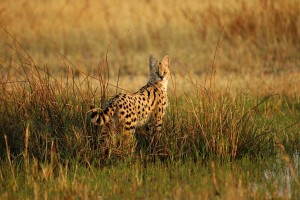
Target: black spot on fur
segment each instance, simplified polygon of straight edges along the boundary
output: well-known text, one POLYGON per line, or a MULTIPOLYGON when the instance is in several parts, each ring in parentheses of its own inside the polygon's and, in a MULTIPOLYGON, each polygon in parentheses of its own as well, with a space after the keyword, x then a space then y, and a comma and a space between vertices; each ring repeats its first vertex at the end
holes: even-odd
POLYGON ((93 118, 99 113, 97 112, 92 112, 91 117, 92 118, 93 118))
POLYGON ((150 92, 151 91, 147 90, 148 98, 150 98, 150 92))
MULTIPOLYGON (((105 115, 104 117, 102 114, 101 118, 102 118, 104 125, 106 122, 105 115)), ((99 120, 100 118, 101 117, 98 118, 99 120)))
POLYGON ((104 110, 104 114, 107 115, 109 111, 108 107, 107 109, 104 110))
POLYGON ((131 116, 131 114, 128 114, 124 117, 126 118, 130 118, 131 116))
POLYGON ((156 95, 154 95, 153 102, 152 100, 151 107, 152 107, 155 101, 156 97, 156 95))
POLYGON ((99 124, 101 119, 100 116, 99 116, 96 121, 96 123, 98 123, 99 124))

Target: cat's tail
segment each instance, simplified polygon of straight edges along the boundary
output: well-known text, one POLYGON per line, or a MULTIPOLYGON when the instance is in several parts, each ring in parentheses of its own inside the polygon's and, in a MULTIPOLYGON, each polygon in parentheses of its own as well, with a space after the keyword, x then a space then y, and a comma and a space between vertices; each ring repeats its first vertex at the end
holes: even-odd
POLYGON ((89 112, 91 113, 90 116, 91 123, 98 126, 101 126, 109 122, 112 117, 113 116, 115 111, 115 106, 114 108, 113 104, 109 104, 104 110, 100 111, 96 108, 94 106, 90 106, 90 110, 89 112))

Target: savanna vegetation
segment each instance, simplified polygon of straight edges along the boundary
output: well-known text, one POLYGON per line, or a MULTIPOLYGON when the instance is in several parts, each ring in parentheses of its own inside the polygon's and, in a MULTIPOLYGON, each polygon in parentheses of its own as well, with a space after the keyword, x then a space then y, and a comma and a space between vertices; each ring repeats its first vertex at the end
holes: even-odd
POLYGON ((296 0, 283 1, 261 0, 245 1, 241 0, 215 1, 203 0, 177 1, 139 0, 123 1, 66 1, 29 1, 2 1, 0 7, 0 199, 142 199, 146 198, 157 199, 218 199, 296 199, 300 197, 299 157, 300 143, 300 2, 296 0), (148 81, 148 58, 151 53, 159 57, 167 53, 171 56, 172 79, 168 90, 170 103, 164 122, 162 135, 151 135, 143 128, 138 129, 130 146, 113 145, 114 133, 104 133, 89 124, 88 115, 89 105, 93 104, 102 108, 109 97, 120 92, 135 92, 148 81))

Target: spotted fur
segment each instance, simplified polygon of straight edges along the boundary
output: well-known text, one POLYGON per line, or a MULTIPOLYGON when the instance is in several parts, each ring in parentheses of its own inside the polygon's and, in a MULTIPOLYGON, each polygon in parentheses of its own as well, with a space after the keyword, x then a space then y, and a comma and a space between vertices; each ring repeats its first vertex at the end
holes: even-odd
POLYGON ((161 131, 162 124, 164 115, 166 111, 168 99, 167 98, 167 85, 170 78, 170 59, 168 55, 163 57, 161 62, 157 63, 157 60, 151 55, 149 59, 150 75, 148 83, 135 93, 131 94, 119 94, 110 99, 107 105, 102 112, 101 112, 94 108, 91 109, 91 124, 102 126, 108 123, 113 119, 118 122, 121 126, 124 134, 131 134, 135 132, 136 127, 142 126, 150 122, 149 126, 150 124, 157 132, 161 131))

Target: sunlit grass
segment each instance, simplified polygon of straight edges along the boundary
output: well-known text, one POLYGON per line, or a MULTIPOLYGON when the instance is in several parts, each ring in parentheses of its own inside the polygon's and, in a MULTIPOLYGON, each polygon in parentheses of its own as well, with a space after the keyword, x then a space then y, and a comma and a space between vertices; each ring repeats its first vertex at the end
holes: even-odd
POLYGON ((206 164, 191 161, 181 162, 162 162, 148 163, 146 166, 139 162, 133 163, 120 163, 113 166, 107 166, 100 169, 93 166, 84 166, 73 161, 64 165, 59 164, 54 168, 49 164, 42 164, 39 171, 36 162, 31 163, 28 171, 24 174, 24 166, 21 164, 15 166, 14 171, 17 177, 16 186, 11 178, 11 174, 6 166, 1 166, 2 173, 0 190, 2 199, 21 199, 25 197, 34 198, 49 198, 53 199, 62 198, 79 198, 84 199, 117 198, 127 199, 138 198, 144 198, 159 199, 164 198, 179 199, 183 198, 202 199, 210 199, 214 198, 231 199, 237 198, 242 199, 256 198, 260 199, 269 198, 297 198, 299 195, 298 185, 299 177, 290 174, 289 168, 285 168, 278 160, 261 159, 255 162, 244 157, 243 159, 231 164, 221 164, 213 161, 206 164))
MULTIPOLYGON (((272 82, 281 82, 284 77, 291 76, 299 70, 299 50, 300 38, 299 1, 295 0, 283 1, 242 1, 230 0, 225 3, 221 0, 215 1, 200 1, 176 2, 168 0, 163 2, 155 0, 149 1, 141 1, 133 0, 129 2, 117 1, 104 2, 78 1, 64 1, 30 2, 21 0, 16 2, 6 1, 0 5, 1 11, 0 25, 16 37, 35 60, 39 66, 47 66, 53 72, 60 73, 64 71, 65 64, 61 59, 60 53, 74 63, 75 67, 88 73, 93 72, 108 51, 109 57, 110 73, 114 78, 121 69, 121 75, 145 75, 144 65, 150 53, 161 54, 169 53, 173 59, 173 71, 177 73, 182 72, 182 67, 185 63, 193 73, 202 76, 208 71, 206 67, 210 65, 217 41, 223 28, 220 50, 215 63, 221 81, 225 79, 225 83, 234 75, 239 74, 234 78, 245 80, 250 79, 247 84, 240 81, 238 85, 250 87, 251 80, 257 81, 264 91, 272 88, 272 82), (274 76, 267 76, 272 73, 280 77, 273 80, 274 76), (266 81, 262 82, 258 77, 266 77, 266 81)), ((2 63, 14 63, 18 58, 7 45, 9 38, 2 30, 0 35, 1 39, 0 46, 2 63)), ((300 85, 296 80, 289 85, 300 85)))
POLYGON ((49 198, 68 198, 92 199, 113 198, 130 199, 134 198, 207 199, 217 198, 226 199, 242 199, 299 198, 299 150, 300 146, 299 123, 300 118, 299 79, 300 72, 299 51, 300 46, 299 15, 300 4, 297 0, 285 1, 201 1, 133 1, 128 2, 118 1, 103 2, 89 1, 50 1, 45 2, 25 1, 6 1, 0 4, 0 52, 0 199, 49 198), (105 134, 89 125, 88 112, 91 102, 102 107, 110 96, 121 91, 136 91, 146 82, 148 74, 147 60, 150 53, 158 55, 169 53, 172 59, 172 78, 168 91, 170 103, 165 118, 161 135, 149 135, 144 128, 138 129, 129 149, 112 143, 114 135, 105 134))
POLYGON ((26 58, 26 49, 16 52, 23 56, 19 63, 19 70, 3 71, 3 74, 10 78, 2 84, 1 111, 0 122, 2 142, 1 147, 1 159, 4 163, 1 167, 1 191, 4 198, 38 197, 42 196, 57 198, 62 197, 97 198, 97 196, 126 198, 147 196, 156 198, 167 197, 174 198, 181 195, 199 196, 232 198, 237 191, 240 198, 247 198, 247 194, 264 198, 298 195, 296 188, 299 184, 298 169, 292 156, 299 147, 298 124, 299 120, 298 109, 299 99, 282 95, 272 95, 261 98, 248 97, 242 94, 237 97, 231 97, 229 91, 219 91, 215 85, 213 72, 207 75, 206 87, 200 86, 191 75, 188 80, 192 91, 180 95, 176 89, 176 79, 170 90, 170 103, 164 123, 163 131, 160 136, 150 135, 143 129, 138 130, 131 149, 113 145, 108 134, 103 135, 100 130, 93 130, 87 118, 88 107, 96 92, 100 94, 103 102, 108 98, 107 90, 108 80, 107 74, 108 66, 105 60, 99 68, 98 76, 80 75, 82 77, 74 76, 72 70, 59 79, 51 75, 47 69, 36 66, 31 57, 26 58), (269 167, 264 167, 250 174, 236 174, 246 166, 238 164, 244 160, 259 162, 269 157, 273 158, 273 162, 282 161, 289 171, 289 189, 283 191, 280 180, 274 185, 263 179, 261 173, 269 167), (223 171, 227 166, 239 166, 229 171, 223 171), (260 174, 258 179, 251 179, 254 174, 260 174), (6 191, 18 192, 11 194, 6 191), (100 87, 95 90, 95 84, 100 87), (149 170, 152 165, 154 171, 149 170))

